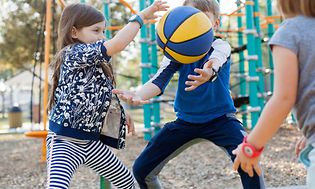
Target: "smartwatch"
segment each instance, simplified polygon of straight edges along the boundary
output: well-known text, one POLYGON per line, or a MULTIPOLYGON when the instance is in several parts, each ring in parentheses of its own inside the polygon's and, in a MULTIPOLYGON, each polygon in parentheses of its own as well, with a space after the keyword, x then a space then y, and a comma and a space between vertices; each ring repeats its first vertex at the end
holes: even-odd
POLYGON ((212 75, 209 80, 211 82, 213 82, 217 79, 219 70, 214 70, 216 69, 212 68, 212 75))
POLYGON ((253 158, 257 157, 261 154, 264 149, 264 147, 260 148, 262 149, 257 149, 253 146, 251 144, 247 143, 247 136, 245 136, 243 140, 242 147, 242 151, 247 158, 253 158))
POLYGON ((139 15, 135 14, 136 15, 132 15, 129 19, 128 22, 135 22, 139 23, 140 27, 141 28, 144 23, 142 19, 139 15))

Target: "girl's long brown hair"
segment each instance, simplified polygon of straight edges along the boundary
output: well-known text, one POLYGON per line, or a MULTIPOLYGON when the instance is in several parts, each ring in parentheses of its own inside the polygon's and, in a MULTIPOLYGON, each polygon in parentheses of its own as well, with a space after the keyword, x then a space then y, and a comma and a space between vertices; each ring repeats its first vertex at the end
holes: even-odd
MULTIPOLYGON (((78 30, 82 29, 83 27, 87 27, 103 21, 106 20, 105 19, 101 12, 92 7, 88 5, 82 4, 72 4, 65 7, 60 18, 58 29, 58 39, 57 44, 58 52, 53 60, 50 65, 53 71, 52 80, 48 104, 48 110, 51 110, 55 103, 54 95, 57 87, 60 75, 60 69, 62 62, 64 53, 63 52, 64 47, 77 43, 81 43, 76 39, 72 38, 72 30, 74 26, 78 30)), ((108 77, 115 83, 113 74, 113 70, 111 64, 101 64, 104 74, 108 77)))

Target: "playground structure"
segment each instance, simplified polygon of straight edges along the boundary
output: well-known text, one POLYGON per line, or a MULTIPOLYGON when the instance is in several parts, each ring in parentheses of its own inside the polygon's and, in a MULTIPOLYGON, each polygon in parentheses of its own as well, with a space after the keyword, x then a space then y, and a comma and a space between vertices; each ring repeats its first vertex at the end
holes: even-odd
MULTIPOLYGON (((233 56, 231 56, 232 66, 238 65, 238 70, 231 73, 231 77, 239 81, 237 84, 232 85, 233 88, 238 87, 239 91, 235 94, 234 99, 235 104, 239 104, 238 114, 241 115, 244 126, 250 129, 255 125, 262 110, 268 98, 273 93, 273 65, 271 53, 266 43, 272 35, 280 22, 281 17, 277 15, 273 15, 273 8, 271 0, 265 0, 266 9, 263 14, 259 9, 259 0, 245 0, 247 1, 236 0, 237 9, 227 14, 221 14, 221 20, 225 19, 230 23, 234 18, 237 22, 236 29, 230 29, 229 26, 222 25, 221 29, 215 34, 230 42, 237 43, 232 50, 233 56), (263 52, 267 53, 267 59, 265 60, 263 52), (232 38, 237 36, 237 41, 232 38)), ((155 29, 153 24, 149 26, 143 27, 141 31, 141 50, 142 84, 150 79, 148 75, 156 73, 156 60, 157 62, 156 51, 155 36, 155 29), (148 43, 146 42, 151 39, 148 43)), ((144 105, 144 124, 145 130, 144 139, 149 140, 160 128, 163 124, 160 123, 160 103, 166 101, 161 98, 154 98, 149 105, 144 105)))
MULTIPOLYGON (((249 95, 249 106, 245 105, 241 105, 239 112, 242 116, 242 121, 245 127, 251 128, 255 125, 262 110, 266 102, 266 98, 273 92, 273 64, 270 50, 266 46, 268 53, 268 67, 267 69, 263 63, 263 46, 262 42, 267 42, 266 38, 270 38, 274 32, 276 20, 280 18, 280 16, 273 16, 272 11, 272 0, 265 0, 266 10, 264 18, 259 8, 259 1, 257 0, 252 1, 248 0, 244 2, 238 0, 236 1, 237 9, 231 13, 222 15, 231 19, 231 17, 236 17, 237 21, 237 30, 222 30, 221 34, 224 33, 236 33, 237 37, 238 47, 233 51, 238 54, 238 72, 235 76, 239 79, 239 84, 240 88, 238 97, 243 97, 249 95), (265 85, 267 80, 266 76, 269 76, 269 89, 266 89, 265 85), (251 121, 252 122, 248 123, 248 115, 251 121), (245 43, 244 36, 246 39, 247 43, 245 43), (245 50, 247 50, 247 54, 245 55, 245 50), (244 20, 246 24, 244 28, 244 20), (267 32, 267 36, 263 35, 267 32)), ((232 62, 236 63, 232 60, 232 62)))
MULTIPOLYGON (((259 10, 259 0, 245 0, 247 1, 236 0, 237 9, 230 13, 221 15, 221 20, 226 20, 230 23, 234 18, 237 22, 236 28, 232 29, 224 24, 222 24, 222 29, 217 32, 217 35, 231 42, 233 47, 232 66, 238 65, 236 71, 231 73, 231 77, 238 81, 233 87, 239 87, 234 99, 243 99, 240 103, 238 112, 241 116, 244 126, 251 129, 256 123, 269 95, 273 92, 273 65, 271 55, 266 44, 263 49, 263 45, 267 40, 264 38, 270 38, 279 22, 280 16, 273 16, 272 7, 272 0, 265 0, 266 10, 264 14, 259 10), (268 53, 267 64, 264 64, 264 52, 268 53)), ((141 53, 141 65, 142 84, 146 83, 158 70, 158 51, 156 43, 155 25, 153 21, 143 26, 140 33, 141 53)), ((46 113, 48 97, 48 72, 52 30, 51 31, 52 11, 52 6, 53 0, 47 0, 46 5, 45 51, 44 64, 45 71, 44 80, 43 109, 43 117, 42 121, 44 130, 27 132, 26 136, 42 138, 42 152, 41 161, 45 161, 46 157, 46 143, 45 139, 47 135, 47 113, 46 113)), ((161 97, 155 97, 150 104, 143 105, 144 121, 144 139, 149 140, 162 127, 160 112, 160 103, 166 102, 161 97)), ((137 12, 130 4, 123 0, 112 1, 110 0, 103 0, 103 11, 107 21, 107 29, 105 34, 107 38, 111 38, 111 30, 119 30, 123 26, 112 26, 110 16, 110 3, 120 3, 129 9, 133 15, 137 12)), ((144 9, 155 0, 139 0, 139 10, 144 9)), ((110 184, 101 178, 101 188, 110 188, 110 184)), ((58 4, 63 8, 66 4, 65 0, 58 0, 58 4)), ((81 0, 81 4, 86 2, 81 0)))

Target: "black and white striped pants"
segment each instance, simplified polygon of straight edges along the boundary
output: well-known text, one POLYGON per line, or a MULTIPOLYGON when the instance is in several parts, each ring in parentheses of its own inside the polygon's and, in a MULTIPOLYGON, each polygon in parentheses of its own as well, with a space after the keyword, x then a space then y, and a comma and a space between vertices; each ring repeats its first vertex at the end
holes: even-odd
POLYGON ((47 139, 47 189, 68 189, 70 184, 71 179, 74 173, 79 166, 79 165, 84 164, 96 171, 100 175, 112 183, 116 187, 120 189, 130 189, 134 188, 134 178, 131 173, 113 153, 106 145, 99 141, 82 140, 56 135, 53 133, 49 133, 47 139))

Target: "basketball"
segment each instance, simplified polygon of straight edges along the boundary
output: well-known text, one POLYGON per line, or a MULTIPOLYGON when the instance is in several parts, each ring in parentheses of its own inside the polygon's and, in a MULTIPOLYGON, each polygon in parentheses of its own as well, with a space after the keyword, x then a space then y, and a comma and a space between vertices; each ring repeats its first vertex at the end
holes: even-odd
POLYGON ((212 44, 213 38, 213 34, 212 25, 209 18, 204 13, 197 9, 193 7, 187 6, 180 6, 166 13, 160 20, 157 26, 157 44, 162 50, 165 56, 172 60, 180 63, 187 64, 193 63, 199 60, 205 56, 210 49, 212 44))

